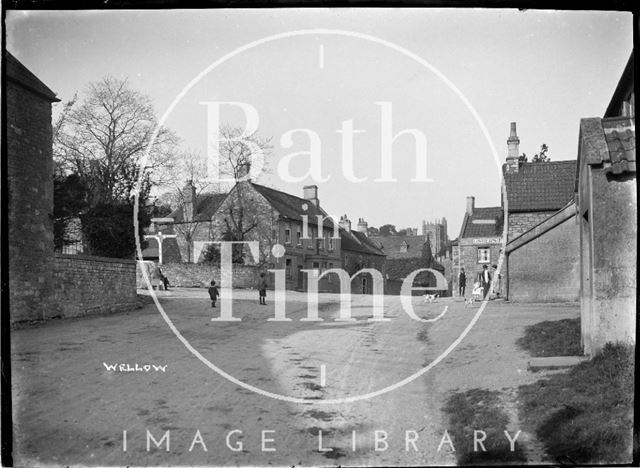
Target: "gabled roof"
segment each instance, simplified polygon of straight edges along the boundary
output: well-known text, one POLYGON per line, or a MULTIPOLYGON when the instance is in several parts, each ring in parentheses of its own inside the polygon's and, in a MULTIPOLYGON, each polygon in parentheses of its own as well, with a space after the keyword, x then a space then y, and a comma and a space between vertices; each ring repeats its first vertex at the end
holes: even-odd
MULTIPOLYGON (((262 185, 251 183, 252 187, 265 198, 268 202, 282 217, 302 222, 302 215, 308 215, 308 224, 317 226, 317 215, 328 216, 322 209, 315 206, 311 201, 271 188, 262 185), (302 206, 306 204, 307 210, 303 210, 302 206)), ((333 229, 334 225, 331 219, 327 218, 323 222, 324 227, 333 229)))
POLYGON ((556 211, 560 209, 574 198, 574 192, 576 168, 576 160, 570 161, 532 162, 520 163, 518 172, 506 172, 506 165, 503 166, 503 173, 506 185, 509 212, 556 211))
POLYGON ((425 236, 373 236, 369 239, 374 242, 384 253, 388 259, 405 258, 412 258, 421 257, 423 244, 425 243, 425 236), (406 251, 402 251, 403 244, 406 244, 406 251))
MULTIPOLYGON (((196 221, 210 220, 227 195, 226 193, 204 193, 196 196, 196 207, 194 217, 196 221)), ((178 223, 185 222, 184 215, 183 206, 180 206, 170 214, 167 216, 174 219, 174 222, 178 223)))
POLYGON ((475 207, 471 216, 467 212, 463 221, 460 238, 477 238, 498 237, 502 236, 503 226, 503 208, 499 207, 487 207, 479 208, 475 207))
POLYGON ((340 229, 341 245, 341 250, 346 251, 344 250, 368 254, 370 255, 385 256, 385 253, 364 233, 356 231, 348 231, 344 229, 340 229))
POLYGON ((59 100, 54 92, 51 90, 26 67, 11 54, 7 51, 5 51, 5 67, 6 79, 13 82, 47 100, 50 102, 58 102, 59 100))

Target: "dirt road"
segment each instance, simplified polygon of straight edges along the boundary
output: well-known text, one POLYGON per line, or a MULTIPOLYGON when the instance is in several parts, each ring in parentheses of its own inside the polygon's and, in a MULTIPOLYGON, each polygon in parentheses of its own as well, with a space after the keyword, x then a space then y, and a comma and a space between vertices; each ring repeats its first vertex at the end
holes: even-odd
POLYGON ((422 318, 434 318, 447 311, 439 320, 431 323, 415 322, 403 312, 398 296, 385 296, 385 314, 391 322, 371 322, 371 296, 353 296, 352 310, 353 322, 337 322, 338 295, 320 295, 320 315, 324 322, 300 322, 306 314, 306 295, 288 292, 287 313, 292 322, 270 322, 275 306, 259 306, 253 292, 238 291, 232 307, 240 322, 211 322, 214 315, 203 290, 179 290, 162 293, 162 307, 189 344, 211 363, 241 381, 270 393, 302 400, 294 402, 263 396, 225 379, 207 367, 179 341, 154 306, 114 316, 57 321, 12 332, 15 439, 15 464, 146 465, 401 465, 456 464, 455 455, 446 443, 437 451, 448 425, 440 410, 449 390, 481 387, 494 389, 511 388, 537 379, 525 370, 527 356, 513 345, 525 325, 545 320, 575 316, 575 308, 536 308, 520 311, 507 304, 492 303, 458 347, 429 372, 396 390, 360 402, 325 404, 321 402, 375 392, 409 377, 439 356, 463 331, 476 311, 450 299, 427 305, 414 297, 415 312, 422 318), (147 430, 157 442, 168 433, 157 449, 147 430))

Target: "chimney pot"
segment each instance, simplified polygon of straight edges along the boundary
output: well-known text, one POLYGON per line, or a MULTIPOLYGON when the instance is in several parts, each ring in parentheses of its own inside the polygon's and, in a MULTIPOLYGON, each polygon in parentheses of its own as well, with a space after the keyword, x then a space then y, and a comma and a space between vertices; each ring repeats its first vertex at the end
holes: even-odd
POLYGON ((341 216, 341 218, 339 224, 340 227, 348 232, 352 231, 351 230, 351 222, 347 217, 346 213, 345 215, 341 216))

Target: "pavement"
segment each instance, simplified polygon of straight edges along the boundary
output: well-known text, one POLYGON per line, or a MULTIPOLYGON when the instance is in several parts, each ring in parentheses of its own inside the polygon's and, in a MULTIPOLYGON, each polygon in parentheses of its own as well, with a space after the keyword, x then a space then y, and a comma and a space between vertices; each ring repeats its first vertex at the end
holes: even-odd
MULTIPOLYGON (((456 465, 455 455, 446 444, 437 450, 448 424, 441 408, 450 392, 479 388, 503 391, 514 429, 518 424, 513 397, 516 387, 539 380, 545 373, 527 371, 529 355, 514 345, 528 324, 580 316, 578 305, 513 304, 491 300, 473 327, 469 327, 479 308, 445 297, 434 303, 423 303, 420 296, 411 299, 416 315, 432 322, 419 322, 406 315, 398 296, 383 296, 386 322, 371 322, 371 296, 352 295, 352 322, 337 322, 340 295, 319 294, 320 323, 300 321, 307 313, 307 294, 287 291, 285 311, 291 322, 267 321, 275 312, 271 294, 267 306, 259 306, 256 291, 233 291, 233 313, 241 322, 211 322, 221 312, 211 308, 205 289, 174 289, 156 292, 166 316, 184 341, 178 338, 153 303, 133 312, 97 317, 57 320, 11 331, 15 465, 109 465, 324 466, 347 465, 370 466, 456 465), (323 404, 328 400, 339 400, 377 392, 382 393, 364 400, 323 404), (403 385, 397 385, 436 361, 428 371, 403 385), (452 344, 469 328, 468 332, 453 349, 452 344), (154 444, 167 434, 159 449, 154 444), (203 360, 220 370, 215 373, 203 360), (399 388, 382 394, 391 385, 399 388)), ((542 456, 539 451, 530 451, 533 463, 542 456)), ((520 439, 526 444, 529 434, 523 433, 520 439)))

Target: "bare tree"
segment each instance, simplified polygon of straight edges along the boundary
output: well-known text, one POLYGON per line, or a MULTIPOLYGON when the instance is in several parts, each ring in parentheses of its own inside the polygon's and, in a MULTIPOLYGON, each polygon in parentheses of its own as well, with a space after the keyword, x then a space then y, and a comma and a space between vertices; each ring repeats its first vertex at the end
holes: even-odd
POLYGON ((198 199, 208 192, 215 193, 220 193, 221 189, 220 185, 211 181, 207 176, 207 168, 206 161, 198 151, 189 149, 181 153, 173 167, 173 175, 171 179, 169 192, 174 207, 182 209, 182 220, 174 224, 175 231, 183 240, 187 249, 187 262, 198 260, 193 258, 193 244, 197 230, 202 224, 211 221, 197 214, 198 199))
POLYGON ((219 130, 220 140, 221 140, 219 148, 220 158, 220 171, 221 177, 232 178, 237 181, 239 180, 246 174, 250 167, 252 159, 252 148, 242 140, 247 141, 261 149, 265 157, 265 164, 262 171, 268 173, 268 156, 272 148, 271 142, 271 138, 265 138, 261 137, 256 133, 240 138, 242 134, 243 130, 237 127, 233 127, 229 125, 222 125, 219 130))
POLYGON ((158 169, 172 164, 172 153, 177 140, 174 133, 164 127, 160 128, 144 167, 139 167, 157 125, 157 120, 150 98, 130 88, 126 79, 107 77, 97 82, 89 84, 85 96, 79 101, 75 98, 66 105, 54 127, 54 157, 60 170, 67 173, 76 173, 91 186, 91 203, 120 201, 131 203, 138 178, 142 179, 141 199, 145 200, 152 186, 161 182, 160 177, 163 172, 158 169))

